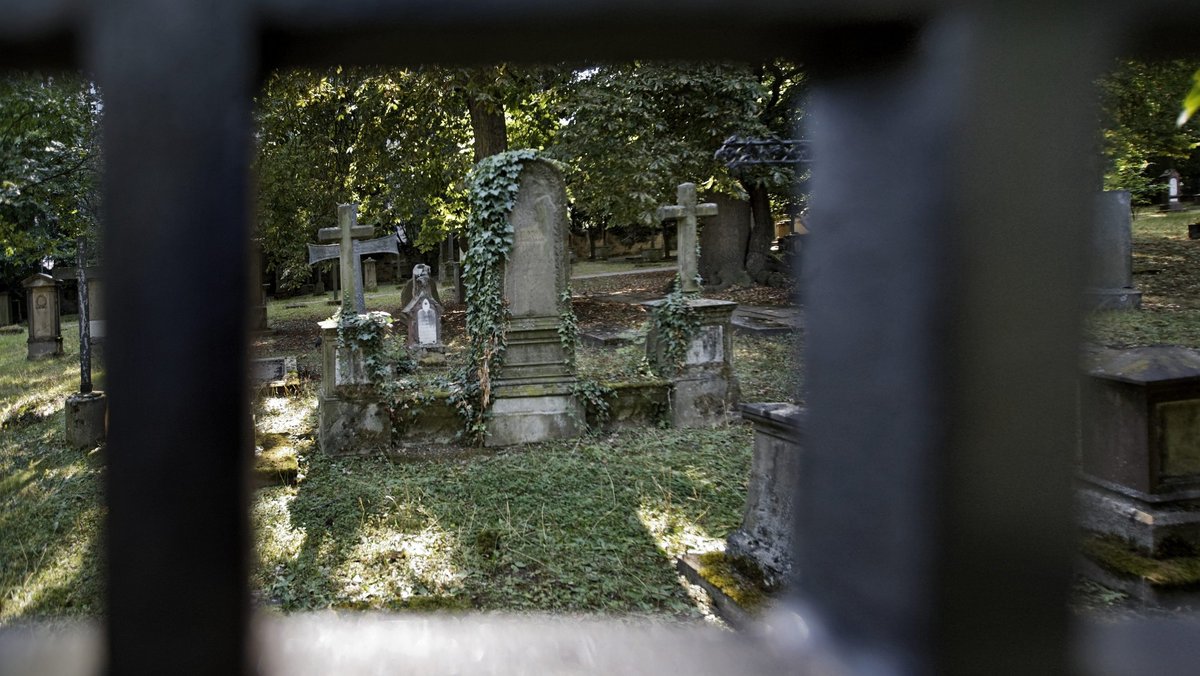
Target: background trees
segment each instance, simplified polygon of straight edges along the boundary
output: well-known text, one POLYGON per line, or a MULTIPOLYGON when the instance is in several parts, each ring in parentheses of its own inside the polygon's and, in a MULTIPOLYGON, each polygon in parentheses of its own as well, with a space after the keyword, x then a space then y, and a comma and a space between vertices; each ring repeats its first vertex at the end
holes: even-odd
POLYGON ((1192 192, 1200 192, 1200 153, 1196 153, 1200 132, 1195 125, 1177 126, 1177 115, 1198 63, 1183 60, 1150 62, 1125 60, 1118 63, 1113 71, 1099 82, 1103 106, 1103 150, 1107 163, 1105 171, 1105 188, 1130 190, 1137 205, 1161 201, 1166 187, 1158 178, 1172 167, 1181 173, 1192 192))
POLYGON ((95 232, 99 209, 98 188, 99 148, 97 131, 102 109, 98 90, 82 76, 66 74, 52 76, 8 73, 0 77, 0 285, 11 285, 37 269, 37 264, 43 257, 73 258, 76 236, 95 232))

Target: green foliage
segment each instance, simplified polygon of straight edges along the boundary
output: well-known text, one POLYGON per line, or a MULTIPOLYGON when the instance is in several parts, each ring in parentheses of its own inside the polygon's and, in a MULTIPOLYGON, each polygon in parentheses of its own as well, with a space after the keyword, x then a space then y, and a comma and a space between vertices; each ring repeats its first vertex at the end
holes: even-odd
POLYGON ((0 281, 14 281, 30 273, 42 257, 73 260, 76 237, 86 234, 94 241, 99 207, 99 158, 98 127, 102 110, 98 88, 79 75, 51 76, 9 73, 0 76, 0 281))
POLYGON ((1200 68, 1193 75, 1192 85, 1184 100, 1181 112, 1176 125, 1181 126, 1187 122, 1200 108, 1200 68))
MULTIPOLYGON (((393 319, 389 313, 380 311, 359 314, 339 311, 336 316, 338 331, 338 347, 356 349, 361 351, 365 372, 372 385, 386 393, 398 374, 412 372, 415 368, 415 363, 404 347, 391 333, 393 319)), ((348 293, 343 307, 351 307, 348 293)))
POLYGON ((605 422, 609 419, 611 410, 610 403, 616 395, 616 391, 612 388, 592 379, 580 378, 572 385, 571 394, 583 405, 585 412, 584 420, 578 421, 592 433, 598 432, 605 422), (597 423, 594 428, 588 425, 587 420, 593 420, 597 423))
POLYGON ((334 225, 337 203, 359 203, 361 223, 378 223, 387 232, 398 226, 426 250, 463 225, 462 191, 458 180, 470 168, 470 130, 461 98, 438 71, 338 67, 322 71, 297 70, 272 73, 257 100, 256 116, 258 145, 255 166, 259 182, 258 225, 268 256, 268 267, 278 271, 283 289, 295 289, 311 278, 305 244, 316 241, 318 228, 334 225))
POLYGON ((1103 140, 1106 165, 1104 189, 1123 189, 1132 192, 1136 204, 1154 203, 1166 189, 1159 177, 1168 169, 1176 168, 1186 175, 1200 175, 1200 167, 1193 158, 1194 151, 1200 141, 1200 129, 1177 127, 1174 113, 1179 107, 1179 92, 1184 90, 1197 67, 1195 62, 1182 60, 1150 62, 1126 60, 1119 63, 1113 72, 1100 80, 1104 114, 1103 140))
POLYGON ((572 303, 572 292, 569 284, 559 296, 559 321, 557 329, 562 348, 570 364, 574 365, 578 343, 578 324, 572 303))
POLYGON ((688 302, 690 296, 682 291, 680 281, 677 275, 673 289, 655 309, 651 316, 652 330, 656 333, 658 342, 662 347, 661 360, 656 360, 652 365, 658 375, 665 377, 673 376, 683 366, 689 346, 698 329, 698 319, 696 311, 688 302))
POLYGON ((513 227, 508 218, 517 199, 523 162, 537 157, 536 151, 525 149, 509 151, 487 157, 476 165, 467 179, 470 209, 468 229, 469 247, 462 269, 465 291, 471 301, 467 306, 466 328, 470 341, 470 353, 462 385, 453 391, 455 403, 466 416, 474 434, 482 435, 482 416, 491 404, 491 376, 502 362, 508 321, 507 309, 502 292, 502 269, 513 242, 513 227))
POLYGON ((572 167, 566 177, 577 208, 594 221, 614 226, 635 225, 655 227, 654 212, 665 195, 674 195, 676 185, 689 179, 703 188, 737 195, 741 188, 712 155, 729 134, 764 135, 769 131, 758 118, 766 91, 748 66, 715 63, 693 64, 636 62, 601 66, 576 71, 573 81, 564 87, 560 113, 565 122, 554 145, 547 152, 572 167))

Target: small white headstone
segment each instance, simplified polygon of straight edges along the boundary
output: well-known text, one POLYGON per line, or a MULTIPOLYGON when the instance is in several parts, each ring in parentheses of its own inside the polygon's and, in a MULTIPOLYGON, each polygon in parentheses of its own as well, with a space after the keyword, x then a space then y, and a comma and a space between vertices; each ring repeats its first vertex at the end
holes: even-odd
POLYGON ((434 311, 431 307, 428 299, 422 299, 421 309, 417 312, 418 338, 418 343, 422 345, 433 345, 438 343, 437 338, 436 315, 434 311))

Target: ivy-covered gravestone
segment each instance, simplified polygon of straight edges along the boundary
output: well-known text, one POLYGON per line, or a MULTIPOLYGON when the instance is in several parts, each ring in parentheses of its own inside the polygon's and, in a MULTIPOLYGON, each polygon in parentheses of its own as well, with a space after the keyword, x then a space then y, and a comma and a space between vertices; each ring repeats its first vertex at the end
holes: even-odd
POLYGON ((567 240, 569 233, 565 184, 561 172, 551 163, 537 159, 532 151, 512 151, 484 159, 473 173, 471 193, 472 207, 471 243, 464 265, 468 310, 468 331, 472 340, 472 363, 479 387, 485 445, 501 446, 575 436, 579 433, 584 412, 571 391, 576 380, 571 357, 575 335, 567 288, 568 268, 567 240))

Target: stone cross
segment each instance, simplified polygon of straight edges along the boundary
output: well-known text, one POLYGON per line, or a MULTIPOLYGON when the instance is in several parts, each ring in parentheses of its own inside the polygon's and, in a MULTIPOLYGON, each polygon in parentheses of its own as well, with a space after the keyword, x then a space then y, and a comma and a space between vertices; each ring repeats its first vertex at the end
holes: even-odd
POLYGON ((343 294, 353 288, 355 311, 360 314, 365 313, 365 300, 363 294, 363 283, 359 260, 363 255, 388 253, 399 255, 395 234, 371 240, 362 240, 373 232, 374 226, 361 226, 357 224, 357 204, 338 205, 338 227, 320 229, 318 233, 320 241, 339 243, 327 245, 308 245, 310 265, 335 258, 339 260, 340 284, 343 294))
POLYGON ((685 183, 678 186, 677 193, 677 204, 659 207, 657 217, 660 221, 675 220, 677 227, 677 248, 679 272, 683 293, 696 294, 700 292, 698 279, 697 224, 697 217, 717 216, 717 205, 712 203, 697 204, 696 187, 694 183, 685 183))

